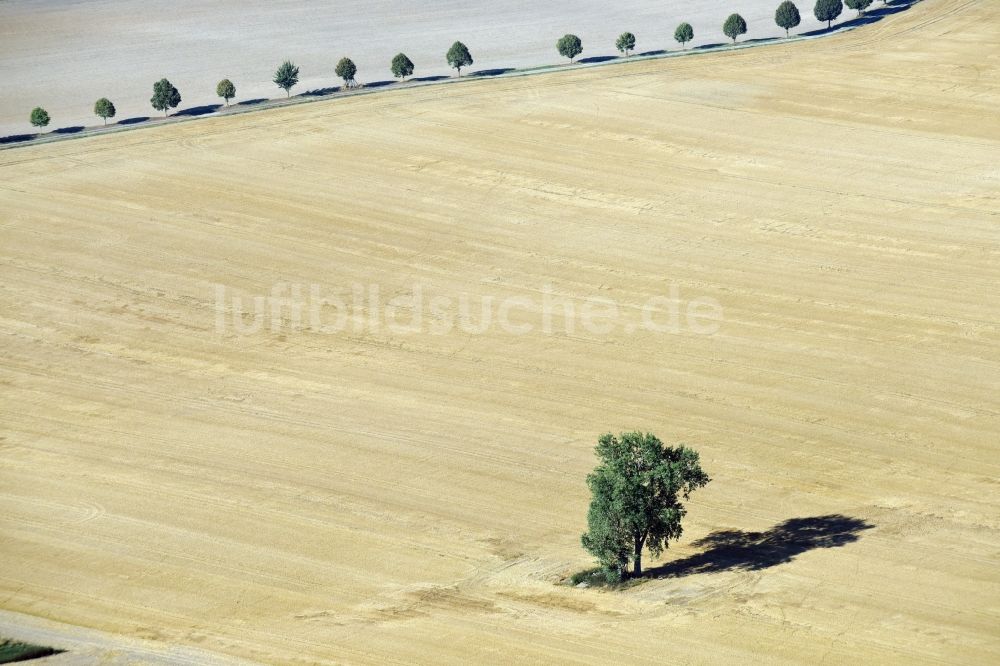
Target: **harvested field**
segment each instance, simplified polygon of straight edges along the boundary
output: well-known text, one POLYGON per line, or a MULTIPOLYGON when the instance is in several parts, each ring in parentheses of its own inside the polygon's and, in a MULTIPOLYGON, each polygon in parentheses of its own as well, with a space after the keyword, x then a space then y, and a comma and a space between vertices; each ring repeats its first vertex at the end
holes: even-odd
POLYGON ((63 647, 21 613, 103 633, 107 647, 163 646, 156 658, 182 660, 170 647, 268 663, 552 662, 633 663, 991 663, 1000 651, 1000 330, 1000 46, 995 33, 1000 5, 983 0, 927 0, 861 31, 786 46, 367 96, 0 152, 0 609, 0 636, 63 647), (683 539, 652 566, 661 577, 620 592, 572 588, 560 582, 592 563, 581 547, 595 439, 603 431, 634 428, 695 446, 714 482, 693 496, 683 539), (367 306, 335 333, 296 325, 289 307, 257 331, 237 331, 231 299, 268 295, 276 285, 317 285, 324 295, 350 300, 352 285, 377 285, 385 301, 419 287, 427 297, 573 302, 612 300, 621 312, 612 331, 567 330, 561 314, 547 333, 539 308, 521 305, 510 317, 532 331, 430 331, 454 309, 430 315, 419 333, 366 325, 367 306), (681 300, 714 299, 723 312, 715 334, 638 328, 642 305, 673 290, 681 300))

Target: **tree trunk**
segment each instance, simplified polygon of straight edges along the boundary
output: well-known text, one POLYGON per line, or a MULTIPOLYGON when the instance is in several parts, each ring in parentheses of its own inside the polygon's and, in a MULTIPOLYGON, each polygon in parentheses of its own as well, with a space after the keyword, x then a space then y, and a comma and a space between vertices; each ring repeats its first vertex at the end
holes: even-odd
POLYGON ((636 534, 634 540, 633 577, 640 577, 642 574, 642 550, 644 546, 645 535, 640 536, 636 534))

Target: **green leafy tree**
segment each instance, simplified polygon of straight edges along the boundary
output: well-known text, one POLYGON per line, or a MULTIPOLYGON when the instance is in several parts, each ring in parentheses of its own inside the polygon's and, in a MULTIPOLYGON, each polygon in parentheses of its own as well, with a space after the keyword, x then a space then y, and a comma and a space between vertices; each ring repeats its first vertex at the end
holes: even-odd
POLYGON ((694 39, 694 32, 692 26, 688 23, 684 22, 677 27, 674 34, 674 39, 683 46, 694 39))
POLYGON ((461 77, 461 69, 472 65, 474 61, 471 54, 466 46, 461 41, 456 41, 450 48, 446 55, 447 62, 451 68, 455 68, 458 72, 458 76, 461 77))
POLYGON ((286 97, 290 97, 290 89, 298 83, 299 77, 299 69, 295 64, 290 61, 286 60, 279 66, 274 75, 273 82, 286 91, 286 97))
POLYGON ((355 77, 357 71, 357 67, 350 58, 344 57, 338 63, 335 69, 336 75, 344 80, 346 87, 350 88, 356 86, 355 77))
POLYGON ((96 115, 104 120, 104 124, 107 125, 108 118, 113 118, 116 114, 116 109, 113 103, 108 98, 101 98, 95 102, 94 109, 95 116, 96 115))
POLYGON ((737 38, 747 32, 747 25, 743 17, 735 13, 729 16, 725 22, 723 27, 723 31, 726 36, 732 39, 735 44, 737 38))
POLYGON ((796 27, 801 23, 801 19, 799 11, 795 4, 789 0, 786 0, 777 7, 775 14, 775 21, 778 26, 786 30, 786 37, 788 37, 790 29, 796 27))
POLYGON ((842 0, 817 0, 814 9, 814 14, 818 21, 824 21, 828 23, 828 30, 832 25, 832 21, 839 17, 843 9, 843 5, 842 0))
POLYGON ((168 115, 169 109, 177 107, 181 101, 181 96, 178 90, 165 77, 153 85, 153 95, 150 100, 153 107, 156 110, 164 112, 164 116, 168 115))
POLYGON ((863 15, 865 10, 872 4, 873 0, 844 0, 845 3, 849 8, 857 11, 859 16, 863 15))
POLYGON ((392 59, 391 68, 394 77, 404 79, 412 75, 414 71, 414 64, 405 54, 399 53, 392 59))
POLYGON ((222 79, 217 85, 216 92, 217 96, 222 98, 225 100, 226 106, 229 106, 229 101, 236 96, 236 90, 234 84, 228 79, 222 79))
POLYGON ((35 107, 30 114, 30 121, 33 126, 40 128, 47 126, 50 122, 50 117, 47 111, 40 107, 35 107))
POLYGON ((692 491, 708 484, 711 478, 701 469, 698 452, 684 446, 665 446, 655 435, 639 432, 630 432, 615 436, 609 433, 600 437, 596 450, 601 464, 586 478, 592 497, 588 515, 588 530, 582 537, 582 544, 599 562, 609 580, 619 580, 628 575, 628 565, 631 560, 633 577, 642 575, 642 553, 645 547, 656 557, 682 534, 681 520, 687 512, 681 500, 687 500, 692 491))
POLYGON ((571 63, 577 55, 582 54, 582 43, 579 37, 571 34, 566 34, 558 40, 556 45, 559 54, 570 59, 571 63))
POLYGON ((624 32, 616 39, 616 47, 618 51, 624 53, 628 58, 631 51, 635 48, 636 38, 634 34, 630 32, 624 32))

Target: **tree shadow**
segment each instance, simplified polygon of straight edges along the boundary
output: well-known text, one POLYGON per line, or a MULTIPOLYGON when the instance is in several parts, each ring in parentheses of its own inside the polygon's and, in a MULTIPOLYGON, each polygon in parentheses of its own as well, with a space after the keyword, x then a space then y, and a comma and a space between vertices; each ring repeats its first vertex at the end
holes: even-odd
POLYGON ((369 83, 365 83, 363 87, 368 88, 379 88, 389 86, 398 82, 395 80, 383 80, 369 83))
POLYGON ((655 50, 647 51, 635 54, 635 55, 640 57, 647 56, 665 55, 668 52, 664 49, 655 50))
POLYGON ((0 137, 0 144, 17 143, 30 141, 40 136, 36 133, 31 134, 11 135, 0 137))
POLYGON ((150 117, 135 117, 121 120, 116 123, 118 125, 132 125, 141 123, 149 121, 150 117))
POLYGON ((619 56, 608 55, 610 56, 594 56, 580 59, 575 62, 582 64, 593 63, 598 63, 605 62, 618 59, 619 56))
POLYGON ((54 134, 72 134, 81 132, 86 128, 83 126, 70 126, 56 129, 51 132, 54 134))
POLYGON ((436 75, 434 76, 415 77, 408 80, 415 82, 434 82, 444 80, 450 78, 450 77, 443 75, 436 75))
POLYGON ((268 98, 258 98, 252 99, 239 102, 234 106, 249 106, 261 104, 268 101, 268 98))
POLYGON ((220 104, 210 104, 201 106, 193 107, 176 112, 173 116, 185 117, 183 116, 193 117, 205 115, 218 111, 223 106, 220 104))
POLYGON ((700 45, 692 47, 688 50, 701 50, 717 48, 723 46, 731 44, 731 42, 715 42, 717 43, 712 43, 700 45))
POLYGON ((300 94, 305 97, 321 97, 335 93, 341 90, 340 86, 339 86, 310 90, 300 94))
POLYGON ((480 70, 472 72, 467 76, 474 77, 490 77, 497 76, 514 71, 515 68, 509 67, 504 68, 500 68, 480 70))
POLYGON ((763 532, 749 532, 738 530, 717 531, 697 541, 693 545, 704 548, 702 552, 646 571, 642 576, 656 578, 681 577, 696 574, 730 571, 755 571, 790 562, 798 555, 814 549, 841 547, 858 540, 860 533, 875 526, 863 520, 839 514, 789 519, 763 532))

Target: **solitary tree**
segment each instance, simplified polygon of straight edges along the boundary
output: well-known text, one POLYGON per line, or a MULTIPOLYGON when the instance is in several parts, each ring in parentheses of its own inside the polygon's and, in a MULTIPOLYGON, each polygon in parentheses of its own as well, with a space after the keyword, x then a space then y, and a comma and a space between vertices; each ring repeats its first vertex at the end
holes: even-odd
POLYGON ((723 27, 723 31, 726 36, 732 39, 735 44, 737 38, 747 32, 747 25, 743 17, 735 13, 729 16, 725 22, 723 27))
POLYGON ((472 65, 474 61, 471 54, 466 46, 461 41, 456 41, 447 52, 446 57, 448 63, 450 67, 455 68, 458 72, 458 76, 461 77, 461 71, 462 67, 467 67, 472 65))
POLYGON ((290 61, 286 60, 279 66, 274 75, 273 82, 286 91, 286 97, 290 97, 290 89, 298 83, 299 72, 299 68, 290 61))
POLYGON ((559 54, 570 59, 571 63, 577 55, 582 54, 582 42, 578 36, 571 34, 566 34, 558 40, 556 45, 559 54))
POLYGON ((790 28, 796 27, 800 24, 801 20, 800 14, 795 4, 789 0, 786 0, 777 7, 775 14, 775 21, 778 26, 786 30, 786 37, 788 37, 790 28))
POLYGON ((50 121, 50 117, 46 110, 40 107, 35 107, 30 114, 30 121, 33 126, 40 128, 47 126, 50 121))
POLYGON ((842 12, 843 8, 842 0, 817 0, 814 9, 814 14, 818 21, 826 21, 828 24, 828 30, 832 25, 832 21, 839 17, 842 12))
POLYGON ((235 97, 236 91, 234 84, 228 79, 223 79, 217 84, 216 93, 217 95, 225 100, 226 106, 229 106, 229 101, 235 97))
POLYGON ((675 31, 674 36, 675 40, 683 46, 694 39, 694 32, 692 26, 688 23, 684 22, 679 25, 675 31))
POLYGON ((628 57, 631 51, 635 48, 636 38, 634 34, 630 32, 624 32, 616 39, 616 47, 618 51, 624 53, 628 57))
POLYGON ((163 111, 165 116, 168 116, 169 109, 177 107, 181 101, 181 96, 178 90, 165 78, 153 84, 153 95, 150 100, 153 108, 159 111, 163 111))
POLYGON ((108 98, 101 98, 95 102, 94 111, 95 115, 103 119, 105 126, 107 123, 107 118, 113 118, 116 114, 116 110, 114 105, 108 98))
POLYGON ((858 16, 862 16, 867 8, 872 4, 873 0, 845 0, 845 4, 851 9, 858 11, 858 16))
POLYGON ((355 78, 354 78, 357 71, 357 67, 350 58, 344 57, 338 63, 335 69, 336 75, 344 80, 346 88, 350 88, 356 86, 355 78))
POLYGON ((679 538, 682 533, 681 521, 686 512, 682 499, 687 500, 691 491, 706 485, 711 479, 701 468, 697 452, 684 446, 666 446, 653 434, 630 432, 615 436, 609 433, 600 437, 596 450, 601 464, 586 478, 592 494, 588 515, 588 530, 582 537, 582 544, 599 562, 609 580, 619 580, 628 574, 628 566, 631 559, 633 577, 642 574, 642 552, 645 547, 656 557, 668 546, 669 540, 679 538))
POLYGON ((399 53, 392 59, 391 68, 394 77, 404 79, 407 77, 412 75, 414 71, 414 64, 405 54, 399 53))

